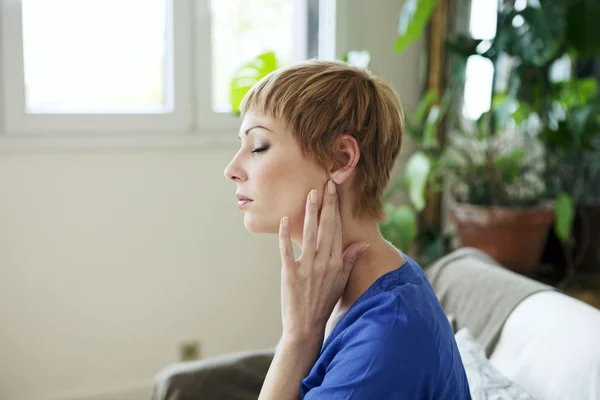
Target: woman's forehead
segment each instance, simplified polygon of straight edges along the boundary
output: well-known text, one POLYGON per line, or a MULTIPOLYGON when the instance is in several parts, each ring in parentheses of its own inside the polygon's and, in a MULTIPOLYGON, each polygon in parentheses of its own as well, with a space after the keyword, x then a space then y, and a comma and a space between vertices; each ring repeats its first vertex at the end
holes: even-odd
POLYGON ((278 135, 285 135, 288 130, 285 123, 281 119, 250 110, 244 116, 240 129, 240 136, 242 136, 248 131, 256 127, 259 127, 278 135))

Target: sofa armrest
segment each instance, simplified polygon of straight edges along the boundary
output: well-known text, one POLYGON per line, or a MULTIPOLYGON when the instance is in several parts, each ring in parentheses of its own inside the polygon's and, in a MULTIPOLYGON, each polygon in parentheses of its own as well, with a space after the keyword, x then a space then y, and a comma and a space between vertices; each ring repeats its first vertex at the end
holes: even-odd
POLYGON ((274 348, 265 350, 234 353, 205 359, 200 361, 173 364, 160 371, 155 377, 149 400, 256 400, 259 395, 261 388, 274 355, 274 348))
POLYGON ((426 274, 446 313, 454 317, 457 329, 468 328, 472 335, 484 348, 488 357, 492 354, 506 320, 516 306, 532 294, 554 288, 517 274, 503 267, 483 252, 477 249, 465 247, 452 252, 425 269, 426 274))

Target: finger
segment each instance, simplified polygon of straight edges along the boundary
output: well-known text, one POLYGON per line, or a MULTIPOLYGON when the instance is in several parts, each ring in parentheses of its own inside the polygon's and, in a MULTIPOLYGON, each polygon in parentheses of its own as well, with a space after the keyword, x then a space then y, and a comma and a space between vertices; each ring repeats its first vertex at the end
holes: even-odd
POLYGON ((283 217, 280 223, 279 236, 279 243, 282 265, 288 267, 292 266, 295 261, 293 251, 293 247, 291 239, 289 225, 289 221, 288 217, 283 217))
POLYGON ((303 232, 302 255, 302 259, 307 261, 308 265, 312 265, 315 255, 317 247, 318 201, 318 191, 315 189, 308 194, 304 222, 303 232))
POLYGON ((370 245, 370 243, 354 243, 348 247, 344 252, 343 257, 344 267, 343 267, 345 274, 349 275, 357 259, 370 245))
POLYGON ((337 197, 335 183, 331 180, 329 180, 326 186, 323 203, 320 216, 320 220, 318 230, 317 254, 316 258, 318 262, 328 264, 332 253, 332 247, 335 230, 335 220, 337 204, 337 197))
POLYGON ((341 259, 342 253, 343 242, 342 239, 342 227, 341 216, 340 211, 339 198, 338 199, 336 210, 335 227, 333 243, 332 248, 332 255, 335 257, 340 257, 341 259))

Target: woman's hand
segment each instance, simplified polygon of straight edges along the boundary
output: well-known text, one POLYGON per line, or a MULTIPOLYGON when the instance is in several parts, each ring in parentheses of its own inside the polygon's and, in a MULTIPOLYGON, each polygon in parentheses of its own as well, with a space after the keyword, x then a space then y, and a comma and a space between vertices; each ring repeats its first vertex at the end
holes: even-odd
POLYGON ((285 400, 298 399, 302 379, 306 377, 313 365, 321 347, 326 323, 336 303, 342 294, 357 256, 368 246, 362 243, 351 244, 342 254, 342 229, 337 197, 334 182, 328 181, 329 191, 325 190, 324 199, 319 222, 318 213, 318 195, 316 189, 310 192, 307 201, 302 244, 302 254, 296 261, 294 257, 288 217, 282 219, 279 233, 282 264, 281 282, 283 333, 261 390, 259 400, 285 400))
POLYGON ((329 180, 324 195, 323 203, 319 222, 318 213, 318 190, 312 190, 307 199, 302 245, 302 252, 298 260, 294 258, 288 217, 284 217, 280 224, 279 239, 282 262, 281 285, 283 333, 283 341, 302 342, 308 341, 321 343, 327 322, 347 283, 351 271, 358 256, 369 244, 355 243, 342 250, 342 228, 335 183, 329 180))

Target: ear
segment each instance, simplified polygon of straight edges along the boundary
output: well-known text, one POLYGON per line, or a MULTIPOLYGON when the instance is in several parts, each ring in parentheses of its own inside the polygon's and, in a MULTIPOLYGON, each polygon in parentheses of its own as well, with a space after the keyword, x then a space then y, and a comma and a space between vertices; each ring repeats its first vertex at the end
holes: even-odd
POLYGON ((344 133, 337 141, 334 147, 333 154, 333 164, 329 171, 331 179, 337 184, 341 184, 348 179, 354 170, 360 158, 360 150, 357 140, 352 136, 344 133))

